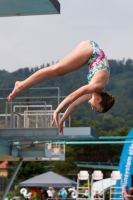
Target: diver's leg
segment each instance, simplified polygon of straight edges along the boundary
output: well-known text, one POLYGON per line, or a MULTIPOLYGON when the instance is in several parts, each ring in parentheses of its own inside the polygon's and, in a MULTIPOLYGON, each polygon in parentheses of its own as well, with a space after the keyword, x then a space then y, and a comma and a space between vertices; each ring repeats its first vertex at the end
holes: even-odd
POLYGON ((35 85, 47 80, 60 76, 62 76, 68 73, 76 70, 82 67, 87 61, 92 54, 92 47, 88 41, 84 41, 80 43, 73 51, 63 58, 57 63, 56 64, 49 67, 45 68, 39 70, 23 81, 17 81, 15 84, 15 86, 11 94, 9 94, 8 98, 8 102, 9 101, 13 99, 22 92, 26 90, 35 85))

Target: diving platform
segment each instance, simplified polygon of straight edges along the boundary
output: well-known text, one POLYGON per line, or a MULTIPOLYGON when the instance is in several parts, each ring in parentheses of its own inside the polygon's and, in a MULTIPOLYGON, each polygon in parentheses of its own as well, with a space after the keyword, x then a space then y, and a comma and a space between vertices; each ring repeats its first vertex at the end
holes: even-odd
MULTIPOLYGON (((71 127, 71 120, 70 116, 67 122, 67 128, 66 125, 66 120, 63 124, 63 129, 64 133, 63 137, 54 124, 52 126, 52 119, 55 108, 59 105, 60 101, 60 88, 56 87, 51 88, 47 87, 45 88, 33 88, 31 91, 34 89, 39 90, 43 90, 48 94, 43 97, 34 97, 29 94, 30 98, 26 102, 27 97, 23 97, 17 98, 13 101, 9 102, 5 102, 4 98, 1 98, 1 105, 5 106, 5 113, 0 113, 0 162, 5 160, 10 161, 17 161, 21 159, 25 161, 30 161, 37 160, 35 161, 48 160, 65 160, 65 149, 66 141, 90 141, 95 140, 100 138, 97 131, 90 127, 71 127), (49 104, 54 97, 53 104, 49 104), (49 97, 48 91, 51 95, 49 97)), ((59 121, 63 114, 63 113, 59 113, 59 121)))
MULTIPOLYGON (((48 94, 41 97, 33 96, 29 93, 26 97, 19 97, 14 100, 10 102, 7 102, 5 97, 1 97, 0 99, 2 107, 0 115, 0 161, 17 161, 18 163, 14 172, 2 196, 2 200, 4 200, 8 192, 10 187, 13 182, 18 171, 24 161, 54 161, 65 160, 65 149, 66 141, 91 141, 98 140, 99 136, 97 131, 90 127, 71 127, 71 115, 63 124, 64 136, 61 135, 56 127, 52 124, 52 120, 53 114, 60 102, 60 90, 57 86, 56 88, 39 88, 39 90, 48 91, 51 95, 48 94), (55 93, 50 90, 55 90, 55 93)), ((60 113, 59 121, 63 114, 64 113, 60 113)), ((33 90, 29 90, 29 92, 33 90)))
POLYGON ((64 136, 60 135, 62 134, 58 132, 58 129, 53 127, 54 128, 20 128, 4 129, 0 129, 0 141, 4 141, 2 140, 9 141, 29 141, 33 141, 33 142, 37 140, 40 141, 48 141, 46 140, 55 141, 62 141, 71 140, 69 141, 75 140, 73 141, 82 140, 91 140, 98 139, 99 136, 98 135, 97 131, 96 131, 90 127, 64 127, 64 136))
POLYGON ((95 130, 90 127, 64 127, 64 136, 63 136, 59 133, 57 128, 23 128, 9 129, 11 128, 5 129, 0 129, 0 161, 8 160, 9 161, 19 161, 21 157, 24 161, 27 161, 56 160, 65 160, 65 143, 64 144, 60 144, 61 141, 75 141, 80 140, 80 141, 89 140, 94 140, 99 138, 98 134, 95 130))
POLYGON ((23 0, 0 0, 0 17, 4 17, 19 16, 39 15, 57 14, 60 14, 60 2, 59 4, 58 0, 23 0))
POLYGON ((83 162, 77 161, 79 162, 74 161, 73 163, 77 165, 77 167, 88 168, 86 169, 92 168, 90 169, 95 169, 102 170, 100 169, 107 170, 112 170, 113 171, 118 170, 118 167, 119 163, 115 162, 83 162))

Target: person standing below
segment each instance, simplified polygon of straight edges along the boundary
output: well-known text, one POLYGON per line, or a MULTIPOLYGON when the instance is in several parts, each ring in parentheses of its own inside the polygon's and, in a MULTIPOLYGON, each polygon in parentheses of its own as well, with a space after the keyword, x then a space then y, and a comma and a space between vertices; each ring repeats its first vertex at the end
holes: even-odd
POLYGON ((40 187, 38 188, 37 188, 36 192, 37 192, 36 196, 36 200, 41 200, 42 190, 42 188, 40 187))
POLYGON ((67 197, 67 192, 65 188, 64 187, 59 191, 59 195, 64 199, 68 198, 67 197))
POLYGON ((53 198, 54 196, 55 191, 53 187, 49 187, 47 191, 48 197, 49 198, 53 198))
POLYGON ((131 196, 130 192, 129 191, 127 185, 125 188, 125 192, 124 190, 123 195, 124 200, 130 200, 131 196))
POLYGON ((94 200, 95 200, 95 199, 100 200, 101 198, 97 190, 95 196, 94 194, 94 200))
POLYGON ((48 197, 47 191, 45 190, 44 189, 41 196, 41 200, 46 200, 48 197))
POLYGON ((53 187, 51 187, 52 198, 54 198, 55 194, 54 196, 55 192, 55 191, 53 187))

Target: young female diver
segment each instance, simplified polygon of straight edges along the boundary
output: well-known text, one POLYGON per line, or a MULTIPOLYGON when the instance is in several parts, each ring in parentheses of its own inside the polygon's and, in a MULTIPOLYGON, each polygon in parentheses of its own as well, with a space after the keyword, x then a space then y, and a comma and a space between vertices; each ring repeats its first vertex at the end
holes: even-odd
POLYGON ((35 85, 59 76, 62 76, 73 71, 77 70, 82 67, 88 62, 89 67, 89 71, 87 77, 89 84, 83 86, 73 92, 64 99, 57 108, 54 113, 53 118, 53 123, 55 123, 61 133, 63 131, 62 127, 62 123, 79 105, 85 101, 88 101, 91 106, 91 108, 100 112, 106 112, 113 106, 115 102, 115 98, 107 93, 103 91, 108 80, 110 75, 110 70, 109 66, 108 61, 102 49, 94 41, 88 40, 82 42, 70 53, 63 58, 57 63, 49 67, 41 69, 36 72, 26 79, 22 81, 17 81, 13 90, 8 97, 8 101, 12 100, 21 93, 26 90, 35 85), (60 124, 58 121, 58 115, 61 110, 69 104, 71 104, 61 119, 60 124))

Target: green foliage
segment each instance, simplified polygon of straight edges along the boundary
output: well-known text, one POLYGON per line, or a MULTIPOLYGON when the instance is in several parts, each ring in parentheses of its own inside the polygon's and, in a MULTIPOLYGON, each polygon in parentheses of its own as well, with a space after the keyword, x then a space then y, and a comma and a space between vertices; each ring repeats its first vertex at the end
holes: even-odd
POLYGON ((47 165, 46 163, 37 161, 35 162, 36 161, 32 162, 32 161, 30 162, 23 162, 23 163, 19 171, 15 180, 15 184, 16 182, 17 184, 21 181, 24 181, 25 179, 26 176, 26 179, 33 177, 39 174, 45 173, 46 172, 45 165, 47 165))
POLYGON ((20 192, 21 188, 18 186, 15 187, 15 193, 14 191, 15 195, 15 196, 19 196, 23 197, 23 196, 20 192))
POLYGON ((81 121, 78 121, 74 118, 72 118, 71 123, 71 127, 79 127, 83 124, 82 123, 81 121))

